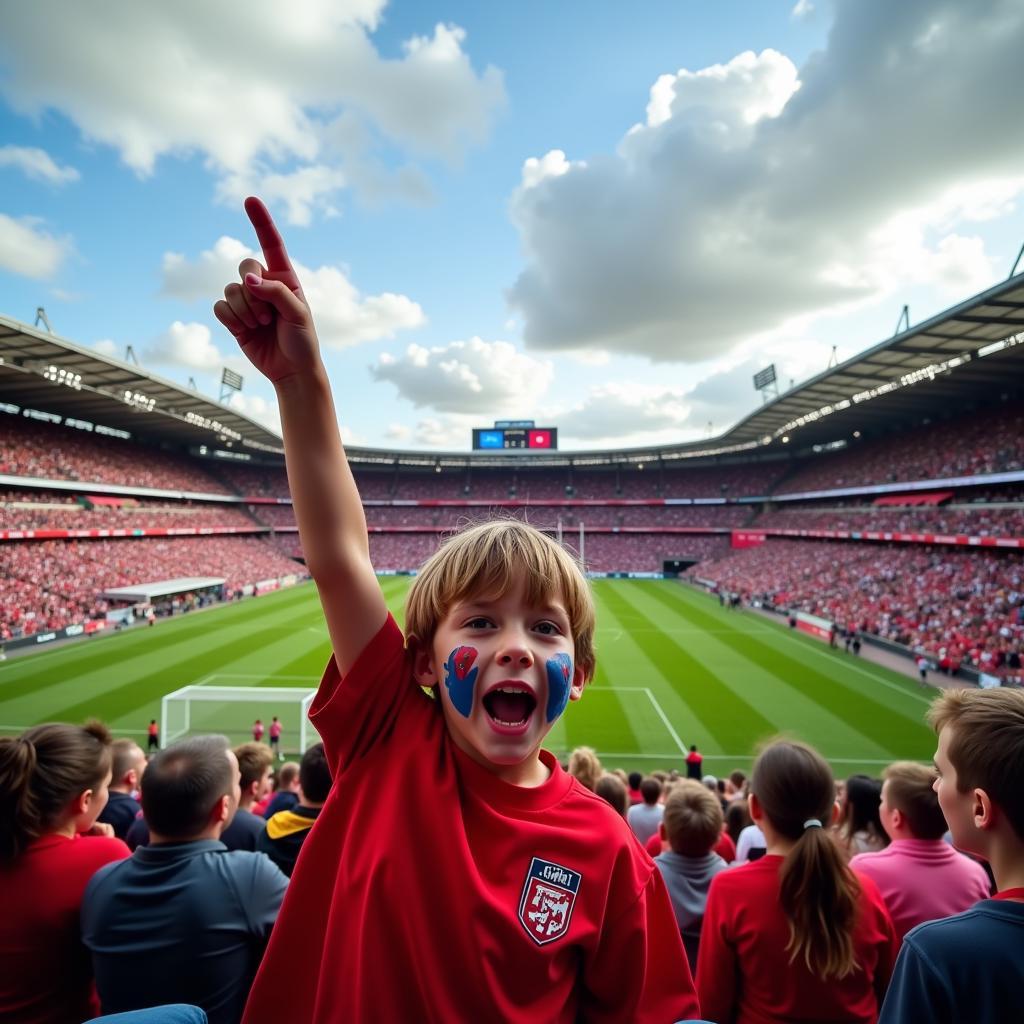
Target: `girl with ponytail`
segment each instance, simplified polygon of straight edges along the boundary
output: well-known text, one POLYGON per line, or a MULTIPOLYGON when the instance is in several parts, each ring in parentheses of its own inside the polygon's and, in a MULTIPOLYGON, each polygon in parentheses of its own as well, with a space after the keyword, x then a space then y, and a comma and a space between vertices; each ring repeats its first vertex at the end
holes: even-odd
POLYGON ((112 861, 127 857, 130 851, 109 826, 95 823, 106 802, 111 773, 111 736, 103 724, 92 722, 83 727, 52 723, 35 727, 15 738, 0 738, 0 930, 0 1021, 45 1024, 90 1019, 99 1013, 89 956, 79 936, 79 908, 86 885, 97 869, 112 861))
POLYGON ((829 828, 838 816, 832 772, 817 751, 802 743, 779 741, 764 749, 755 763, 750 783, 749 812, 766 837, 767 853, 762 859, 721 873, 711 883, 703 925, 697 971, 697 986, 703 1015, 721 1024, 815 1021, 875 1023, 900 945, 891 920, 874 882, 851 871, 829 828))

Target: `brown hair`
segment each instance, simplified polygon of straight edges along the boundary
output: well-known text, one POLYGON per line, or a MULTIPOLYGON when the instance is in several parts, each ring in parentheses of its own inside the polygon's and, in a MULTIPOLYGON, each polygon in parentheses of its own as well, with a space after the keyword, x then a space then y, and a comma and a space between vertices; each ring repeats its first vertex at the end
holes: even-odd
POLYGON ((605 773, 597 781, 594 792, 612 806, 616 812, 625 818, 629 805, 629 794, 625 783, 615 774, 605 773))
POLYGON ((56 825, 72 799, 102 784, 111 766, 111 735, 104 724, 92 720, 83 727, 51 722, 31 728, 18 737, 0 739, 0 819, 5 823, 0 832, 0 859, 7 862, 15 860, 29 843, 56 825))
POLYGON ((645 804, 653 806, 658 802, 662 792, 662 784, 655 776, 648 776, 641 781, 640 788, 641 795, 645 804))
POLYGON ((858 968, 852 939, 861 887, 829 830, 834 799, 834 782, 828 763, 810 746, 797 742, 777 741, 764 749, 753 766, 750 788, 774 830, 795 843, 780 867, 780 904, 790 924, 790 963, 800 957, 810 971, 823 980, 847 977, 858 968), (821 823, 821 827, 805 824, 813 819, 821 823))
POLYGON ((888 806, 901 812, 913 836, 918 839, 941 839, 948 827, 934 790, 936 775, 934 769, 915 762, 899 761, 888 766, 883 773, 885 798, 888 806))
POLYGON ((705 856, 717 842, 722 832, 723 816, 720 800, 698 781, 689 779, 677 781, 665 802, 663 820, 668 841, 673 851, 684 856, 697 857, 705 856))
POLYGON ((240 775, 240 787, 244 791, 254 783, 262 780, 273 763, 273 753, 265 744, 254 742, 246 742, 233 749, 239 765, 240 775))
POLYGON ((951 730, 947 755, 956 772, 958 790, 963 793, 975 788, 983 789, 1006 816, 1018 838, 1024 840, 1024 698, 1024 691, 999 688, 982 690, 955 689, 945 691, 931 705, 926 718, 937 734, 947 727, 951 730))
POLYGON ((453 605, 472 595, 502 596, 520 581, 525 583, 527 604, 540 606, 557 596, 565 605, 575 646, 575 662, 584 672, 585 679, 592 679, 595 667, 594 635, 595 617, 593 598, 588 583, 575 559, 553 540, 535 528, 517 520, 498 519, 470 526, 448 539, 420 570, 408 592, 405 609, 406 634, 423 645, 430 645, 438 625, 453 605))
POLYGON ((225 795, 232 795, 234 788, 233 766, 228 756, 229 744, 226 737, 219 735, 201 735, 187 738, 157 752, 146 768, 142 786, 142 804, 145 818, 151 832, 168 839, 189 840, 201 832, 208 823, 215 805, 225 795))
POLYGON ((567 772, 574 777, 587 789, 594 791, 597 783, 602 774, 602 767, 595 751, 589 747, 578 747, 571 753, 567 772))

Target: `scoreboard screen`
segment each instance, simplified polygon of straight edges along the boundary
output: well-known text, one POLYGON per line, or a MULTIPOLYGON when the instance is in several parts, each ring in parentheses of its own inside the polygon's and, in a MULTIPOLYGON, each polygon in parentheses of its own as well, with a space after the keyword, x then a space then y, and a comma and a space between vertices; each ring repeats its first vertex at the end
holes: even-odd
POLYGON ((549 450, 557 448, 557 428, 550 427, 540 428, 488 428, 474 429, 472 435, 472 450, 549 450))

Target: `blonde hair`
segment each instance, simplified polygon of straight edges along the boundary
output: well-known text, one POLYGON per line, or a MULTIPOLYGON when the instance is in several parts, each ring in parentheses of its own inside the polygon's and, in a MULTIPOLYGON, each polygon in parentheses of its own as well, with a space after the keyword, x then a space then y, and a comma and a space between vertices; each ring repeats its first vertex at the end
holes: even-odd
POLYGON ((685 856, 698 857, 706 855, 713 847, 722 833, 723 815, 720 800, 697 780, 680 780, 674 783, 664 805, 663 822, 669 843, 674 852, 685 856))
POLYGON ((948 747, 948 757, 956 772, 958 790, 963 793, 975 788, 983 789, 1006 816, 1018 838, 1024 838, 1024 691, 1000 688, 981 690, 954 689, 945 691, 931 705, 926 718, 937 734, 947 727, 951 729, 948 747))
POLYGON ((557 597, 564 604, 574 641, 576 666, 582 669, 586 680, 593 678, 596 661, 594 647, 595 616, 593 599, 588 582, 574 558, 550 538, 535 528, 516 520, 498 519, 471 526, 449 538, 421 569, 408 592, 405 609, 406 634, 422 645, 429 645, 439 624, 452 606, 472 595, 502 596, 519 583, 525 584, 525 599, 530 606, 539 606, 557 597))
POLYGON ((570 755, 568 767, 568 773, 574 777, 584 786, 591 791, 595 791, 596 785, 603 772, 601 764, 596 753, 591 747, 577 747, 570 755))

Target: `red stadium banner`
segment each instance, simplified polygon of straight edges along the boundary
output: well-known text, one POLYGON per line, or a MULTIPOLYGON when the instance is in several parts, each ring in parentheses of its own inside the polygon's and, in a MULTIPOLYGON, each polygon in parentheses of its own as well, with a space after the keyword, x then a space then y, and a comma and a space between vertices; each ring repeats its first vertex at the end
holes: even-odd
POLYGON ((764 544, 766 539, 766 533, 762 531, 738 530, 733 530, 731 534, 731 547, 734 549, 742 549, 758 547, 764 544))

